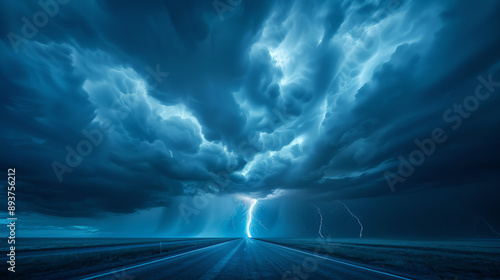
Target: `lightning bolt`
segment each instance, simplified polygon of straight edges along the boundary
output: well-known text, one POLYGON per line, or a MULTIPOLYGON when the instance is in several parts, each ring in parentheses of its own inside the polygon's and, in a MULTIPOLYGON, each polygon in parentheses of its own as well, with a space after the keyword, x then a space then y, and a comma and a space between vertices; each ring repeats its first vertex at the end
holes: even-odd
POLYGON ((237 205, 235 205, 233 214, 231 218, 232 223, 231 221, 231 223, 233 227, 233 232, 235 229, 234 219, 237 213, 237 207, 238 209, 241 205, 242 203, 240 200, 237 205))
POLYGON ((323 236, 321 231, 322 231, 323 218, 322 214, 320 210, 320 208, 313 204, 313 205, 317 210, 320 217, 320 224, 318 232, 321 237, 324 238, 324 236, 323 236))
MULTIPOLYGON (((268 229, 260 220, 255 217, 253 217, 254 221, 255 219, 261 227, 268 231, 268 229)), ((261 203, 257 200, 257 202, 256 202, 259 207, 260 210, 262 207, 261 203)))
POLYGON ((237 209, 242 205, 242 201, 239 201, 234 207, 232 216, 227 220, 226 221, 224 224, 224 227, 230 220, 231 222, 232 227, 233 225, 233 231, 235 230, 235 226, 234 221, 235 217, 237 214, 237 209))
POLYGON ((330 214, 336 210, 337 210, 339 205, 336 205, 335 208, 334 208, 328 213, 330 214))
POLYGON ((500 233, 495 230, 492 225, 487 222, 484 218, 473 215, 475 218, 481 221, 487 226, 488 226, 491 231, 497 235, 499 235, 500 237, 500 233))
POLYGON ((268 230, 267 227, 264 226, 261 221, 254 217, 254 218, 259 224, 261 226, 266 230, 268 230))
POLYGON ((250 202, 250 207, 247 214, 247 219, 246 230, 247 236, 248 238, 252 238, 250 231, 250 226, 252 222, 253 216, 253 210, 257 202, 257 199, 252 199, 250 202))
MULTIPOLYGON (((496 231, 493 226, 489 223, 483 218, 472 213, 467 211, 463 211, 466 213, 471 216, 475 219, 474 226, 474 232, 475 232, 477 237, 479 238, 479 235, 477 231, 477 220, 478 220, 485 224, 491 231, 492 232, 497 235, 500 236, 500 232, 496 231)), ((462 212, 461 210, 460 212, 462 212)))
POLYGON ((344 206, 353 218, 355 218, 360 226, 360 231, 359 238, 362 238, 363 226, 359 218, 351 212, 351 211, 347 206, 345 203, 338 201, 338 202, 344 206))

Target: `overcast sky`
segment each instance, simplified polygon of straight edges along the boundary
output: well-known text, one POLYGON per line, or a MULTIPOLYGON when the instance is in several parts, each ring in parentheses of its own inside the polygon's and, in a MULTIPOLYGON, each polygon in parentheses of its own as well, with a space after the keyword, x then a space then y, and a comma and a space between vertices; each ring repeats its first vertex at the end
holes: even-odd
POLYGON ((0 1, 0 11, 1 164, 3 169, 16 168, 20 236, 242 236, 251 199, 259 199, 254 213, 261 223, 251 226, 255 236, 358 237, 361 227, 347 209, 363 223, 363 237, 450 237, 491 238, 499 235, 500 130, 500 32, 499 1, 291 1, 206 1, 47 1, 47 6, 31 1, 0 1), (320 230, 320 216, 325 219, 320 230))

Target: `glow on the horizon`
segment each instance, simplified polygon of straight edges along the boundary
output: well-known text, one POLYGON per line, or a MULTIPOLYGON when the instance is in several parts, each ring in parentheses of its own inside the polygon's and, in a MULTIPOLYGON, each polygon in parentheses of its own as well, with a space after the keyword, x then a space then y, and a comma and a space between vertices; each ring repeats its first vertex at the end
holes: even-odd
POLYGON ((247 214, 247 219, 246 230, 247 236, 248 238, 252 238, 250 231, 250 227, 253 217, 253 211, 255 204, 256 206, 257 201, 256 199, 252 199, 251 202, 250 207, 247 214))

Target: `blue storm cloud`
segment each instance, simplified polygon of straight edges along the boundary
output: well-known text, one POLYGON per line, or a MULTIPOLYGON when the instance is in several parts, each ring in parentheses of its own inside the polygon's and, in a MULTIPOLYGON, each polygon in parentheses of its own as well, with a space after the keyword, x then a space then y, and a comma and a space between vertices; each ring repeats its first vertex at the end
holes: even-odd
MULTIPOLYGON (((1 1, 0 75, 2 128, 1 133, 2 166, 17 166, 24 179, 19 183, 22 208, 35 215, 84 218, 129 213, 170 206, 163 217, 182 224, 177 204, 192 198, 198 189, 203 189, 223 172, 229 180, 221 195, 242 195, 261 199, 279 191, 307 199, 321 201, 380 197, 424 191, 428 189, 467 186, 478 182, 489 188, 499 183, 500 151, 497 146, 500 135, 496 126, 500 123, 498 89, 466 118, 454 109, 454 103, 462 103, 481 83, 478 77, 500 81, 500 36, 498 32, 500 4, 495 1, 484 1, 480 4, 467 1, 244 1, 221 15, 211 1, 46 1, 59 4, 46 6, 31 2, 1 1), (409 177, 397 175, 401 155, 408 160, 411 152, 417 148, 415 141, 431 138, 435 128, 444 128, 448 137, 409 177), (389 188, 387 171, 405 180, 389 188), (44 19, 35 16, 40 10, 47 14, 47 24, 37 24, 44 19), (449 108, 455 111, 443 117, 449 108)), ((188 232, 217 234, 207 229, 191 224, 188 232)), ((218 217, 192 216, 199 220, 215 221, 218 217)), ((231 204, 231 198, 221 198, 221 203, 231 204)))

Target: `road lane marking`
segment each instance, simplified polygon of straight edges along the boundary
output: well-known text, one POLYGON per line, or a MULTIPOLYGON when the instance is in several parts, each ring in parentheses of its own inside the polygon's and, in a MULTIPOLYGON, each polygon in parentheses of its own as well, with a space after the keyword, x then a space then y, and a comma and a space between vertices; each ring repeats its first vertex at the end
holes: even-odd
POLYGON ((233 256, 235 253, 241 246, 245 240, 243 238, 240 243, 229 253, 221 260, 211 269, 204 274, 199 280, 214 279, 222 270, 233 256))
POLYGON ((414 280, 409 278, 408 278, 376 270, 361 266, 333 259, 319 255, 299 250, 276 244, 260 240, 259 241, 269 244, 287 249, 293 251, 313 256, 314 257, 320 258, 333 262, 338 263, 368 271, 374 272, 380 274, 386 275, 395 278, 406 280, 414 280))
POLYGON ((220 246, 227 243, 235 241, 236 240, 231 240, 225 242, 198 249, 191 251, 168 257, 148 262, 141 264, 128 267, 122 269, 114 270, 113 271, 97 275, 81 279, 83 280, 87 280, 94 279, 105 276, 124 271, 136 268, 163 261, 171 259, 185 255, 215 247, 220 246))

